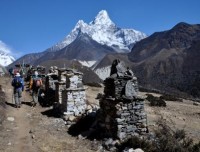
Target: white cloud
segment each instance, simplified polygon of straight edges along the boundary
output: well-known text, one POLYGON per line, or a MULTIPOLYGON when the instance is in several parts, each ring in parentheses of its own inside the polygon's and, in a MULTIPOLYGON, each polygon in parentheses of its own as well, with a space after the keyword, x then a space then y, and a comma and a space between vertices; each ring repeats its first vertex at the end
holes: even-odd
POLYGON ((3 42, 0 40, 0 50, 1 50, 6 53, 10 54, 11 52, 11 48, 3 42))

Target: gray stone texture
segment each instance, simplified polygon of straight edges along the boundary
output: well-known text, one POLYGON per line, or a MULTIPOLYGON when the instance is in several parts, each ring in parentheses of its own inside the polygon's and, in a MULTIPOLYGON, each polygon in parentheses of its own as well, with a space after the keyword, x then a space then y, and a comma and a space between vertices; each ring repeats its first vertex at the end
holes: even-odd
POLYGON ((55 68, 51 68, 49 73, 48 76, 48 84, 47 86, 53 90, 55 90, 55 100, 57 104, 57 106, 61 113, 65 114, 64 115, 63 117, 65 120, 67 125, 69 126, 75 123, 76 117, 80 117, 82 115, 86 113, 87 104, 86 103, 86 96, 85 89, 82 82, 82 78, 83 74, 72 69, 60 68, 62 69, 55 68), (56 77, 56 80, 53 79, 56 77), (70 118, 68 119, 65 118, 70 118))
POLYGON ((104 82, 105 87, 103 96, 100 100, 100 109, 101 113, 99 116, 100 122, 100 126, 105 126, 106 134, 111 136, 111 138, 116 138, 122 141, 127 139, 137 134, 142 134, 146 133, 147 129, 147 118, 146 114, 144 110, 144 99, 138 96, 138 86, 137 79, 129 68, 126 68, 124 63, 118 60, 114 60, 111 68, 111 72, 110 76, 104 82))

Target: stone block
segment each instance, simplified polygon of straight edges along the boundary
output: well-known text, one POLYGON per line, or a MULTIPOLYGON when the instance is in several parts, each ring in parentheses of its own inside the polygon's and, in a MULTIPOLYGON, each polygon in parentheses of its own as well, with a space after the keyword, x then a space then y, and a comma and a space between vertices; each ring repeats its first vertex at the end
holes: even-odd
POLYGON ((116 118, 116 120, 119 125, 125 123, 125 119, 116 118))
POLYGON ((128 134, 130 132, 134 132, 138 129, 134 126, 132 125, 128 125, 130 126, 127 126, 127 130, 128 134))
POLYGON ((122 139, 126 138, 126 133, 124 132, 118 132, 117 135, 119 139, 124 140, 122 139))
POLYGON ((126 118, 130 116, 130 113, 126 112, 122 113, 121 114, 122 117, 126 117, 126 118))
POLYGON ((63 113, 65 114, 63 115, 74 115, 74 112, 72 111, 68 111, 63 113))
POLYGON ((69 116, 68 120, 72 122, 73 121, 77 118, 76 117, 72 115, 70 116, 69 116))

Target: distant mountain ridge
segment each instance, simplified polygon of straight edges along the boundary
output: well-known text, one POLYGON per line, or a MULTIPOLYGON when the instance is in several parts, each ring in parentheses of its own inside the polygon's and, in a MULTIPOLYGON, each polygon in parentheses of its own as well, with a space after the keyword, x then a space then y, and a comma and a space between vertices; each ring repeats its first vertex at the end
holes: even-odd
MULTIPOLYGON (((141 40, 134 45, 130 53, 118 53, 121 51, 116 51, 116 47, 104 45, 91 38, 91 36, 87 33, 80 31, 78 36, 70 44, 63 48, 58 51, 45 51, 37 55, 38 59, 34 60, 34 63, 45 63, 47 66, 48 60, 55 61, 50 64, 64 60, 61 58, 65 58, 65 60, 71 60, 77 57, 76 61, 83 59, 86 60, 99 60, 92 68, 102 79, 105 79, 110 73, 109 69, 111 64, 114 59, 118 58, 126 63, 133 71, 137 77, 139 82, 140 86, 146 89, 154 90, 158 90, 165 93, 174 94, 182 96, 190 96, 200 98, 200 28, 200 24, 195 24, 193 25, 182 22, 174 26, 172 29, 160 32, 157 32, 144 39, 141 40), (103 57, 102 61, 99 59, 103 57)), ((77 66, 81 69, 81 65, 77 66)), ((86 69, 83 71, 91 71, 86 69)), ((89 73, 86 74, 90 75, 89 73)))
POLYGON ((19 59, 9 66, 13 66, 16 63, 24 62, 36 65, 48 60, 58 60, 62 58, 69 60, 78 60, 82 63, 85 65, 92 66, 91 63, 94 64, 102 59, 105 55, 109 53, 124 52, 130 52, 130 48, 138 41, 146 37, 144 33, 137 31, 133 29, 123 29, 118 27, 113 23, 109 17, 107 11, 103 10, 98 13, 98 14, 93 21, 88 24, 81 20, 79 20, 74 29, 66 36, 64 40, 49 48, 42 52, 38 53, 27 54, 19 59), (89 63, 91 64, 84 64, 85 63, 89 63))
POLYGON ((199 39, 200 35, 199 32, 200 34, 199 24, 192 25, 182 22, 176 25, 170 30, 162 32, 157 32, 153 34, 146 39, 145 39, 141 42, 140 42, 132 48, 132 50, 129 54, 130 56, 130 60, 134 62, 138 62, 142 60, 145 60, 158 53, 162 49, 166 49, 166 50, 170 49, 174 49, 178 50, 190 48, 193 42, 193 41, 199 39))
POLYGON ((101 45, 103 44, 98 43, 92 39, 87 34, 83 33, 81 33, 73 42, 64 48, 59 51, 59 54, 55 54, 57 55, 53 58, 66 58, 70 60, 74 59, 88 61, 94 60, 98 60, 102 59, 105 55, 105 54, 117 52, 114 49, 106 45, 101 45))
POLYGON ((133 71, 137 77, 139 82, 140 86, 146 89, 160 91, 169 94, 173 94, 183 96, 189 96, 196 97, 200 98, 200 33, 200 24, 195 24, 193 25, 182 22, 174 26, 172 29, 161 32, 157 32, 142 40, 136 43, 129 54, 116 54, 106 55, 99 63, 94 70, 101 78, 105 79, 109 74, 109 67, 113 59, 117 58, 127 63, 126 65, 130 66, 133 71))
POLYGON ((166 93, 170 93, 183 95, 188 94, 194 97, 200 97, 200 49, 200 24, 196 24, 192 25, 185 23, 181 22, 168 31, 161 32, 157 32, 153 34, 147 38, 139 42, 134 46, 132 50, 128 55, 129 59, 133 62, 133 69, 139 80, 141 85, 146 88, 161 90, 166 93))
POLYGON ((57 51, 64 48, 65 47, 71 43, 78 37, 80 33, 84 33, 86 34, 94 40, 103 45, 106 45, 114 48, 119 52, 124 52, 124 50, 129 51, 136 42, 148 36, 145 34, 139 31, 137 31, 133 29, 123 29, 116 26, 111 20, 108 15, 107 11, 103 10, 98 13, 98 14, 93 21, 88 24, 83 21, 84 20, 79 20, 75 27, 70 33, 70 34, 65 37, 63 41, 60 42, 45 51, 57 51))
MULTIPOLYGON (((35 53, 27 54, 17 60, 8 66, 13 67, 15 64, 24 63, 35 65, 43 65, 47 67, 51 65, 61 67, 68 63, 70 63, 75 61, 80 63, 80 65, 76 63, 78 70, 83 71, 85 75, 84 78, 85 84, 89 83, 91 84, 96 81, 100 82, 101 81, 97 75, 90 69, 84 66, 80 66, 81 64, 91 66, 102 59, 106 54, 111 54, 119 52, 129 52, 133 45, 138 41, 146 37, 144 33, 131 29, 122 29, 116 26, 110 19, 106 11, 102 9, 98 14, 93 21, 88 24, 83 22, 82 20, 78 21, 75 27, 70 33, 70 34, 66 36, 64 40, 49 48, 44 51, 39 53, 35 53)), ((65 66, 70 66, 69 64, 65 66)))

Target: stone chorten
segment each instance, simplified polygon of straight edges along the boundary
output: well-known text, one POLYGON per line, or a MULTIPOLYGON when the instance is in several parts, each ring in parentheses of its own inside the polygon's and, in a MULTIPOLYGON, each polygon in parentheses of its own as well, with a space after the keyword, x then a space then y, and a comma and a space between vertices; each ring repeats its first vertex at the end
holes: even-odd
POLYGON ((85 110, 87 106, 86 101, 86 95, 85 91, 86 89, 83 85, 82 80, 83 74, 79 72, 75 71, 71 69, 68 69, 64 70, 59 70, 60 75, 59 76, 59 82, 57 85, 57 93, 58 91, 57 97, 60 107, 61 112, 65 115, 65 120, 67 121, 67 125, 71 125, 76 122, 75 121, 76 117, 78 117, 85 113, 85 110), (65 81, 61 81, 64 80, 63 74, 65 77, 65 81))
POLYGON ((104 89, 104 94, 100 101, 100 108, 101 114, 100 123, 101 127, 103 127, 106 132, 106 136, 113 138, 118 139, 122 141, 136 135, 143 134, 147 132, 147 118, 146 114, 144 110, 144 99, 138 96, 138 86, 137 79, 129 68, 126 68, 124 63, 116 59, 112 64, 110 77, 106 78, 104 81, 105 88, 104 89))

